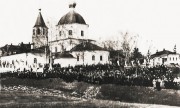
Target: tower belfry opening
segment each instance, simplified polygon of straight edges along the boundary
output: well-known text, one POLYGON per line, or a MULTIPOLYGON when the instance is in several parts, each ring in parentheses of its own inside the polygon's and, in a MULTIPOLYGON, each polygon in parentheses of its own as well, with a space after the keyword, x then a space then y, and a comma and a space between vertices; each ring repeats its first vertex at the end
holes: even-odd
POLYGON ((45 23, 41 13, 41 9, 39 9, 39 13, 34 26, 33 29, 33 33, 32 40, 34 50, 35 48, 39 48, 45 46, 47 46, 48 40, 48 28, 45 23))

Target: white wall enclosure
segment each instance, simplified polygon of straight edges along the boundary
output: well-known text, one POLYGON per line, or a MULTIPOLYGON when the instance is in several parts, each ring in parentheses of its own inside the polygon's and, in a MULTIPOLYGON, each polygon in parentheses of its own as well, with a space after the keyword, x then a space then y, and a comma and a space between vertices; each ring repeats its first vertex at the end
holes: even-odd
POLYGON ((18 71, 23 71, 24 69, 28 70, 32 70, 31 69, 35 72, 36 72, 38 68, 43 68, 45 63, 47 62, 47 60, 45 56, 45 54, 37 53, 24 53, 20 54, 17 54, 9 56, 6 56, 0 57, 0 72, 15 71, 20 70, 18 71))

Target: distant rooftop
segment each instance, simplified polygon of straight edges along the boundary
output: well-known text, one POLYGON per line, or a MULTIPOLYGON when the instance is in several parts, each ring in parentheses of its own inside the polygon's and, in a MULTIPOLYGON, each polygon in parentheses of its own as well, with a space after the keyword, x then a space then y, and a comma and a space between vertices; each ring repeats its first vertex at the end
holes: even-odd
POLYGON ((158 57, 163 55, 176 54, 178 53, 167 50, 163 49, 165 50, 159 51, 158 51, 154 54, 151 55, 151 58, 158 57))

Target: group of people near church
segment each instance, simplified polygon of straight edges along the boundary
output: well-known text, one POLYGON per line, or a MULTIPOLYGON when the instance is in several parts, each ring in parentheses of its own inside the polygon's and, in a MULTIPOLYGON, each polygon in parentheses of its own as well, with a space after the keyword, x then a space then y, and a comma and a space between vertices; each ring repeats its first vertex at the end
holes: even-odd
POLYGON ((50 70, 48 66, 45 66, 44 71, 43 73, 35 73, 30 71, 16 72, 6 73, 2 73, 1 76, 4 77, 9 76, 9 77, 30 78, 39 78, 37 79, 46 78, 60 78, 68 82, 71 82, 75 80, 79 81, 83 81, 88 83, 97 84, 117 84, 131 86, 142 86, 153 87, 158 90, 161 90, 161 88, 173 89, 177 89, 180 85, 180 78, 173 75, 172 69, 167 68, 164 66, 153 67, 149 68, 145 67, 144 68, 140 67, 136 67, 124 68, 118 66, 108 65, 95 65, 68 67, 61 67, 57 64, 58 65, 53 65, 53 68, 51 69, 50 70))

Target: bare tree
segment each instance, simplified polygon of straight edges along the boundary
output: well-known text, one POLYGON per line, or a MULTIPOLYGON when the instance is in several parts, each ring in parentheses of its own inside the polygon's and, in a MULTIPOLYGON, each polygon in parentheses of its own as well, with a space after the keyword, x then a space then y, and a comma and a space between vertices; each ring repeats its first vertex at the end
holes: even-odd
POLYGON ((122 32, 120 33, 122 38, 121 43, 121 47, 125 56, 125 61, 126 63, 124 64, 130 64, 130 59, 132 52, 135 47, 137 47, 137 44, 139 35, 131 35, 131 34, 127 32, 123 33, 122 32))
POLYGON ((106 49, 111 51, 114 50, 123 50, 123 53, 125 57, 125 61, 126 63, 124 64, 130 64, 130 58, 132 55, 133 50, 136 46, 137 48, 137 46, 139 35, 137 34, 134 35, 133 33, 125 32, 126 33, 120 32, 119 34, 115 36, 111 36, 110 39, 106 40, 101 42, 101 46, 102 46, 106 49))
POLYGON ((148 40, 147 39, 146 44, 148 47, 146 55, 145 59, 146 57, 146 66, 149 66, 152 52, 153 48, 154 49, 156 48, 154 47, 151 39, 150 41, 148 40))
POLYGON ((108 39, 104 40, 99 44, 107 50, 121 50, 121 42, 119 37, 117 36, 112 36, 108 39))

